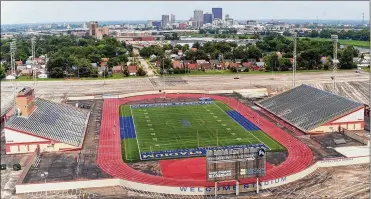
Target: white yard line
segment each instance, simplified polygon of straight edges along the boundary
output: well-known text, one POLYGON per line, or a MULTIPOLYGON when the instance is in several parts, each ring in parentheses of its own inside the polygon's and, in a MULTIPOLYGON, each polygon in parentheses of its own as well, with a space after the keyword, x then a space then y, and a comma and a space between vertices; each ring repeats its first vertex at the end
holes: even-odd
POLYGON ((136 132, 137 132, 135 127, 135 123, 134 116, 130 105, 131 116, 133 120, 133 124, 134 130, 135 132, 134 132, 136 136, 136 141, 138 146, 139 156, 142 161, 140 147, 138 139, 138 134, 136 132))

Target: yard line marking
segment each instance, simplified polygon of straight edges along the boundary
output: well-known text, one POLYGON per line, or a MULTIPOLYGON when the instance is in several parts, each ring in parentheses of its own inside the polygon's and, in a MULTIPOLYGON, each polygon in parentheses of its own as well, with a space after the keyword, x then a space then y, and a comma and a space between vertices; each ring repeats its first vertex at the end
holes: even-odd
MULTIPOLYGON (((254 135, 254 134, 247 130, 240 124, 230 116, 224 111, 217 105, 214 103, 213 104, 221 110, 222 110, 222 112, 226 113, 225 114, 239 125, 249 133, 258 140, 259 140, 260 143, 265 144, 264 142, 263 142, 254 135)), ((246 118, 243 116, 246 120, 248 118, 246 118)), ((240 113, 236 111, 236 112, 240 114, 240 113)))

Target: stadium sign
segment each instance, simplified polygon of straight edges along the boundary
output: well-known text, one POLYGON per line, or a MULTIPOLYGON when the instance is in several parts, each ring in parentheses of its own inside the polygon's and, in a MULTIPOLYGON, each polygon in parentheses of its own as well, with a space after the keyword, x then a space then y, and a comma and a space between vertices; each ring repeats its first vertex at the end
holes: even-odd
MULTIPOLYGON (((182 192, 186 192, 197 193, 195 192, 202 193, 214 193, 215 189, 214 187, 179 187, 180 191, 182 192)), ((281 184, 285 184, 287 181, 287 177, 281 177, 283 178, 279 178, 267 181, 257 183, 260 188, 264 185, 265 186, 271 185, 278 186, 280 186, 281 184)), ((256 189, 257 185, 256 183, 251 183, 247 184, 240 184, 239 188, 241 192, 246 192, 250 190, 250 191, 256 189)), ((233 185, 229 186, 219 186, 217 187, 217 191, 236 191, 236 185, 233 185)))
POLYGON ((212 151, 208 151, 206 156, 207 164, 206 163, 207 179, 209 181, 224 181, 237 180, 245 178, 265 176, 266 170, 265 165, 266 158, 264 149, 250 148, 242 148, 238 149, 229 149, 212 151), (213 174, 225 173, 225 171, 230 171, 231 175, 215 175, 213 174))
POLYGON ((213 172, 209 172, 208 177, 209 175, 209 179, 223 177, 227 177, 232 176, 232 170, 228 170, 226 171, 221 171, 213 172))
POLYGON ((176 106, 199 105, 212 104, 214 103, 211 101, 199 101, 195 102, 181 102, 163 103, 149 104, 145 104, 131 105, 130 107, 134 109, 135 108, 141 108, 158 107, 176 106))
POLYGON ((270 149, 264 144, 252 144, 248 145, 237 145, 221 147, 206 147, 189 149, 179 150, 168 150, 164 151, 148 152, 141 152, 140 155, 140 159, 143 160, 157 159, 174 158, 194 157, 205 156, 208 151, 214 151, 218 152, 226 150, 233 150, 244 149, 259 148, 270 149))

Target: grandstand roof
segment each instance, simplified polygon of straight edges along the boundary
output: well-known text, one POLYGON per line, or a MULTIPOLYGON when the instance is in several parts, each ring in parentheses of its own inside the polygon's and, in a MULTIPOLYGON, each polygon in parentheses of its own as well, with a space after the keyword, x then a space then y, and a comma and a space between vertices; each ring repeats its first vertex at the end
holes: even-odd
POLYGON ((4 128, 8 128, 31 134, 45 138, 57 141, 81 148, 84 138, 87 121, 89 117, 89 112, 81 109, 76 108, 66 104, 62 104, 49 101, 42 99, 38 98, 35 100, 36 110, 28 117, 14 116, 7 121, 4 128))
POLYGON ((269 98, 258 103, 262 107, 272 113, 288 122, 303 131, 307 132, 324 124, 358 109, 362 107, 363 105, 359 103, 331 93, 330 93, 304 84, 295 88, 273 97, 269 98))

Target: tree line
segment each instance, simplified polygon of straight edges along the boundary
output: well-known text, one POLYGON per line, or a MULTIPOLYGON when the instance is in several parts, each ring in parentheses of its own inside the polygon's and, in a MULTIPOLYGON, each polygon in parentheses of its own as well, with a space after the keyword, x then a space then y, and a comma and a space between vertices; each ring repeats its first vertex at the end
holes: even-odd
MULTIPOLYGON (((68 76, 83 77, 98 77, 98 72, 97 68, 92 66, 92 63, 100 64, 102 58, 110 58, 107 64, 110 70, 114 66, 128 61, 128 49, 132 51, 132 47, 125 44, 112 37, 104 37, 101 41, 91 37, 80 38, 73 36, 38 36, 36 39, 36 57, 47 54, 49 58, 47 65, 47 69, 50 77, 59 78, 68 76)), ((22 36, 17 38, 17 48, 15 56, 15 59, 25 61, 31 54, 31 37, 22 36)), ((10 68, 10 59, 9 48, 11 40, 7 39, 8 40, 1 40, 1 59, 6 61, 6 68, 10 68)))
MULTIPOLYGON (((192 48, 197 48, 196 51, 190 49, 188 45, 181 46, 180 44, 173 46, 167 44, 162 47, 160 46, 151 46, 141 49, 140 54, 144 57, 149 57, 152 55, 156 55, 158 60, 162 60, 162 57, 165 57, 165 51, 170 51, 171 54, 178 54, 179 49, 183 51, 182 59, 195 61, 204 59, 204 60, 210 61, 208 60, 219 59, 221 55, 225 59, 231 59, 233 60, 240 59, 244 62, 252 59, 258 61, 263 58, 266 65, 266 70, 272 70, 287 71, 292 67, 293 51, 293 44, 292 40, 279 34, 270 34, 265 37, 254 45, 252 44, 242 45, 238 46, 237 43, 229 42, 207 42, 201 45, 197 42, 193 44, 192 48)), ((308 70, 317 69, 329 69, 332 67, 333 45, 331 41, 324 41, 314 40, 307 38, 298 39, 297 48, 297 63, 298 69, 308 70), (325 60, 321 57, 326 57, 326 60, 325 60)), ((338 47, 338 54, 337 56, 340 62, 338 68, 345 69, 355 68, 356 66, 353 62, 353 57, 358 57, 359 51, 351 46, 341 50, 339 45, 338 47)), ((171 68, 171 61, 168 57, 164 62, 165 68, 171 68)))
MULTIPOLYGON (((370 41, 370 30, 365 29, 361 30, 342 30, 338 31, 333 29, 324 29, 320 31, 313 30, 311 31, 299 32, 297 36, 302 37, 321 38, 331 38, 331 35, 338 35, 339 40, 340 39, 349 40, 366 41, 370 41)), ((289 36, 293 35, 288 31, 286 31, 282 34, 285 36, 289 36)))

